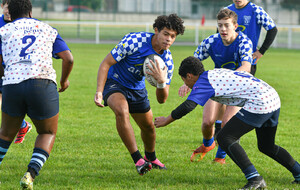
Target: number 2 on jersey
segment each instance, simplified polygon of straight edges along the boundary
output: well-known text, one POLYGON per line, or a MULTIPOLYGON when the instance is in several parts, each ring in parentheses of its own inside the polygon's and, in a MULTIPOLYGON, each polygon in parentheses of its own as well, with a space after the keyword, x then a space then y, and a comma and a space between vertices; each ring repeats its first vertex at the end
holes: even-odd
POLYGON ((27 55, 32 53, 33 52, 27 53, 26 54, 26 50, 29 49, 30 46, 32 46, 36 39, 36 37, 32 35, 27 36, 23 37, 22 42, 23 44, 27 44, 27 40, 30 39, 31 39, 31 42, 23 48, 22 49, 19 55, 20 57, 24 57, 24 59, 27 55))

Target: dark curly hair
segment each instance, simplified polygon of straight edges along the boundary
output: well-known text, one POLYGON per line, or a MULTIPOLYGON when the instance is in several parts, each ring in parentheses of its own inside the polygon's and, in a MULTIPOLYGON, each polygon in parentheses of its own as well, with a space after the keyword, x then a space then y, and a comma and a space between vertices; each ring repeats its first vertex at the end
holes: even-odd
POLYGON ((201 75, 205 70, 203 65, 201 61, 195 57, 191 56, 190 56, 186 58, 181 62, 181 64, 179 68, 179 75, 185 78, 186 78, 188 72, 196 76, 199 75, 201 75))
POLYGON ((159 32, 165 27, 168 29, 173 30, 177 32, 177 35, 181 34, 182 36, 184 33, 185 27, 183 25, 184 21, 179 17, 178 18, 177 14, 170 14, 169 16, 163 15, 157 17, 153 25, 153 29, 156 28, 157 28, 159 32))
POLYGON ((8 9, 12 20, 14 20, 18 18, 27 17, 32 10, 32 5, 30 0, 10 0, 10 1, 8 5, 8 9))

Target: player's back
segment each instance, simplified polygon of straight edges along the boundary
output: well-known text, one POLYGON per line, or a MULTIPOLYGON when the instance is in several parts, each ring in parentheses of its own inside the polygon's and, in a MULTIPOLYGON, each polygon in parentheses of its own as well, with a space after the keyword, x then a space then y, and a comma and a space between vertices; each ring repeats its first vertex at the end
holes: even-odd
POLYGON ((58 34, 57 31, 47 24, 35 19, 31 18, 21 18, 7 24, 0 29, 1 44, 3 61, 4 61, 6 66, 5 73, 5 78, 2 85, 13 83, 17 83, 26 79, 34 77, 39 78, 47 78, 55 80, 56 76, 55 72, 52 66, 52 54, 53 44, 58 34))

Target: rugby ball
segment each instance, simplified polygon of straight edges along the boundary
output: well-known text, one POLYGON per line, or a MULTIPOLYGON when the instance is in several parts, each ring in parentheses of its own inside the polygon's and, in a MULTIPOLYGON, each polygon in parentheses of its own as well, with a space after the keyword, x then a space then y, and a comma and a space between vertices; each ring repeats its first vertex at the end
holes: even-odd
POLYGON ((155 65, 157 61, 159 65, 159 68, 162 70, 166 69, 165 68, 165 63, 162 59, 162 58, 155 54, 150 54, 152 55, 147 56, 144 62, 143 67, 143 72, 145 76, 145 78, 148 82, 150 84, 155 87, 157 86, 157 82, 155 78, 151 75, 150 75, 145 72, 151 72, 151 69, 150 71, 149 67, 153 68, 151 63, 150 60, 152 60, 155 65))

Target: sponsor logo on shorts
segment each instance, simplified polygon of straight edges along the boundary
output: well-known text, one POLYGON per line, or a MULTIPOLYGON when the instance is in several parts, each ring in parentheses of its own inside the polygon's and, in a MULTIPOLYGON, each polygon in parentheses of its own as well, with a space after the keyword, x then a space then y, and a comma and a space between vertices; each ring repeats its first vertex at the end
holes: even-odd
POLYGON ((113 85, 110 85, 109 89, 110 87, 110 89, 117 88, 116 84, 111 84, 113 85))
POLYGON ((240 114, 243 118, 244 116, 244 114, 243 113, 239 111, 238 114, 240 114))

